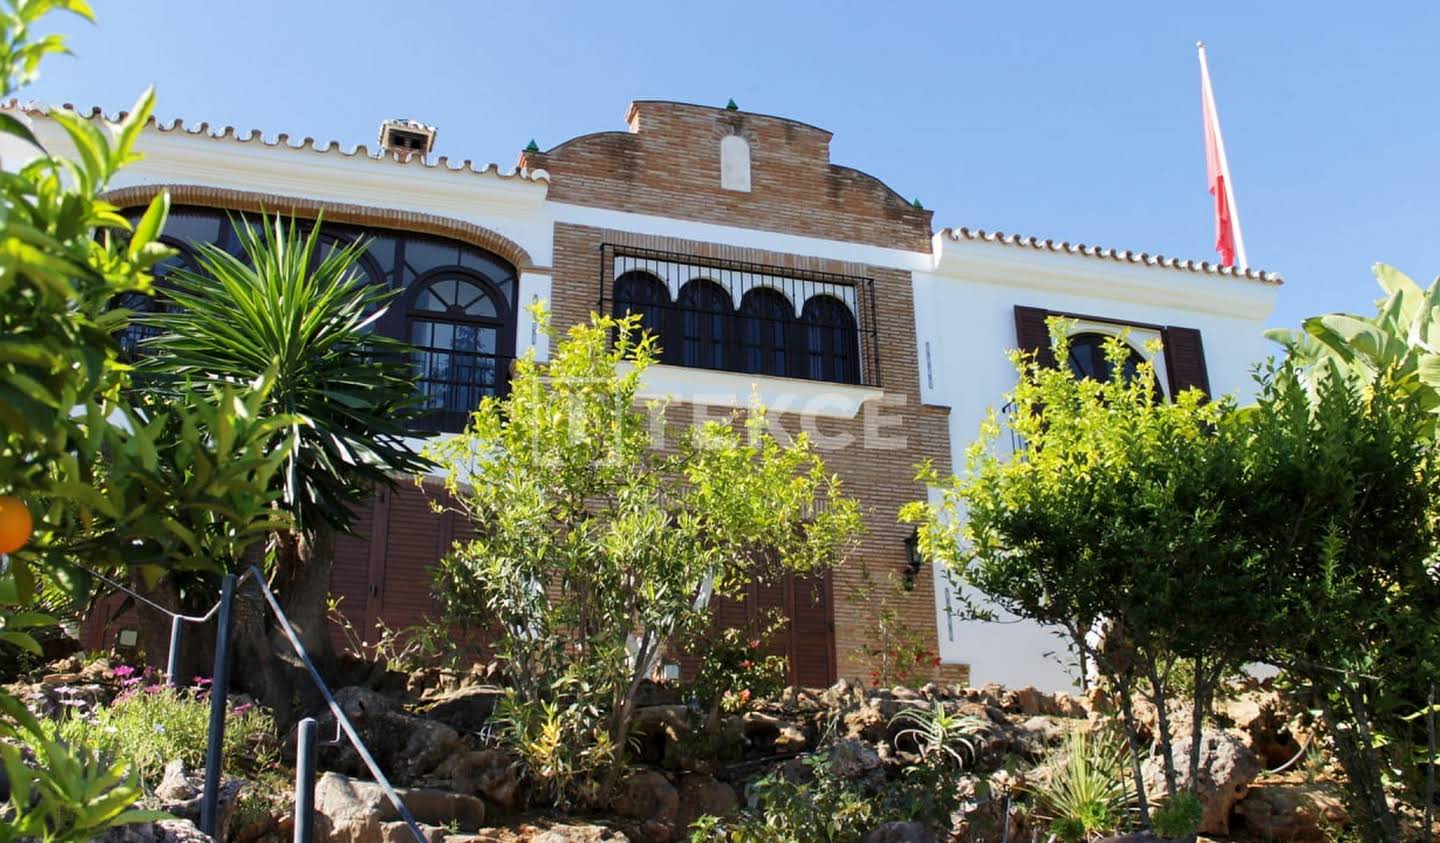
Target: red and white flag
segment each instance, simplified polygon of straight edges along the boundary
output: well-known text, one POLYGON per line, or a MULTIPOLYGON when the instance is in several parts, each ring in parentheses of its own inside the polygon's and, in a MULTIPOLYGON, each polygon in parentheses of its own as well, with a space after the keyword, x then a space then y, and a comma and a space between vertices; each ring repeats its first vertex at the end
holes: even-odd
POLYGON ((1207 180, 1208 188, 1214 199, 1216 230, 1215 247, 1220 256, 1220 265, 1235 266, 1237 262, 1241 269, 1248 268, 1237 209, 1207 62, 1204 45, 1201 41, 1197 45, 1202 77, 1202 103, 1206 152, 1207 180))

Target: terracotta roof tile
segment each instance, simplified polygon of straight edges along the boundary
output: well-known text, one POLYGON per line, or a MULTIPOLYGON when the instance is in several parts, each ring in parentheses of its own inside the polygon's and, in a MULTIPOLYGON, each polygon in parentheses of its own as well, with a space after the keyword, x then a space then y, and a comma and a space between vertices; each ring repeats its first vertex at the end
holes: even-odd
POLYGON ((1283 283, 1283 277, 1277 273, 1250 268, 1242 271, 1235 267, 1223 266, 1210 262, 1168 258, 1163 255, 1101 247, 1048 239, 960 227, 943 229, 940 234, 956 241, 975 241, 1077 255, 1120 262, 1214 275, 1238 277, 1278 285, 1283 283))
MULTIPOLYGON (((331 140, 319 145, 312 137, 304 137, 298 144, 292 143, 289 133, 279 133, 267 141, 260 130, 252 129, 244 133, 229 125, 213 130, 207 121, 188 126, 181 118, 173 119, 168 125, 152 116, 146 124, 163 133, 179 133, 241 143, 255 143, 262 146, 336 155, 350 158, 361 157, 373 160, 391 159, 395 162, 454 172, 467 172, 480 175, 491 174, 501 178, 517 178, 528 181, 549 182, 547 171, 512 168, 502 171, 495 162, 480 166, 468 159, 453 164, 446 155, 431 161, 416 156, 411 160, 405 160, 398 154, 387 155, 379 150, 373 153, 362 143, 346 151, 338 141, 331 140)), ((0 110, 15 111, 30 115, 45 116, 51 109, 43 104, 12 99, 0 104, 0 110)), ((87 112, 80 111, 67 102, 59 107, 77 113, 89 119, 117 122, 125 117, 124 111, 108 116, 98 107, 93 107, 87 112)))

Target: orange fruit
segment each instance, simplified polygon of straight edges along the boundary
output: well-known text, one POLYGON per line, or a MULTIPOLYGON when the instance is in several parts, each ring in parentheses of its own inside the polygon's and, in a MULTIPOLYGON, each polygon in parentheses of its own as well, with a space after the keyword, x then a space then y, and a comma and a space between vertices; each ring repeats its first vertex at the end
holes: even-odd
POLYGON ((0 496, 0 553, 11 553, 23 547, 29 539, 33 525, 31 513, 22 501, 12 496, 0 496))

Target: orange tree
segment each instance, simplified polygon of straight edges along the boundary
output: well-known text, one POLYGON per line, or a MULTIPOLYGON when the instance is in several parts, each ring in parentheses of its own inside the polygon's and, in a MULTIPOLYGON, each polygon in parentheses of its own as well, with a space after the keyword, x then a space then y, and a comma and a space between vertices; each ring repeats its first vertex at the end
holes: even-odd
POLYGON ((695 427, 667 424, 664 404, 639 402, 642 379, 657 355, 653 336, 636 331, 636 320, 595 317, 559 336, 548 364, 529 357, 519 360, 507 398, 485 398, 462 434, 432 447, 430 454, 446 473, 447 487, 473 525, 477 537, 454 548, 438 566, 437 590, 451 617, 500 628, 497 650, 506 663, 513 691, 505 706, 509 738, 556 801, 602 799, 621 769, 637 693, 669 641, 709 623, 708 601, 712 595, 736 596, 756 577, 823 569, 844 559, 861 528, 859 510, 803 434, 786 444, 770 433, 763 410, 752 410, 747 417, 695 427))
MULTIPOLYGON (((158 197, 133 227, 100 197, 117 171, 138 158, 134 145, 151 112, 154 97, 147 92, 119 124, 103 127, 63 109, 49 115, 66 133, 67 155, 45 150, 19 118, 0 113, 0 132, 6 136, 7 159, 0 175, 0 494, 11 517, 32 523, 33 536, 11 535, 13 550, 0 561, 0 646, 39 652, 33 632, 55 623, 42 609, 85 598, 90 588, 81 563, 88 566, 134 565, 153 577, 170 566, 213 567, 217 557, 232 556, 272 525, 268 484, 285 452, 285 418, 264 418, 258 411, 271 379, 202 390, 187 389, 169 404, 127 400, 128 371, 114 337, 129 315, 112 304, 120 293, 149 291, 150 269, 170 252, 155 240, 165 220, 169 199, 158 197)), ((0 839, 84 840, 115 824, 145 819, 150 815, 129 810, 140 791, 124 760, 104 759, 48 739, 33 716, 16 700, 0 693, 0 757, 8 782, 8 803, 0 804, 0 839)), ((32 29, 47 13, 60 9, 91 18, 83 0, 12 0, 0 9, 0 96, 8 98, 35 75, 44 56, 65 49, 60 36, 36 36, 32 29)))

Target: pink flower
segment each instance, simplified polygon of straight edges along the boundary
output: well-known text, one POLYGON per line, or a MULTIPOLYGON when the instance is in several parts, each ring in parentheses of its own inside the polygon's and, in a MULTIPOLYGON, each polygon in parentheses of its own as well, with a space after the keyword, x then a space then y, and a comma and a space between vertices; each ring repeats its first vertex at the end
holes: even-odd
POLYGON ((745 689, 740 692, 739 696, 742 702, 748 702, 751 697, 751 692, 749 689, 745 689))
POLYGON ((747 659, 742 661, 740 665, 743 670, 750 670, 753 666, 750 660, 747 659))
POLYGON ((232 712, 233 715, 240 716, 254 707, 252 703, 245 703, 235 707, 232 712))
POLYGON ((211 685, 213 680, 210 677, 194 676, 192 682, 194 686, 203 688, 211 685))
POLYGON ((136 671, 134 667, 127 665, 120 665, 112 670, 112 676, 118 678, 128 677, 136 673, 136 671))
POLYGON ((759 649, 761 642, 757 639, 752 639, 748 644, 749 649, 759 649))

